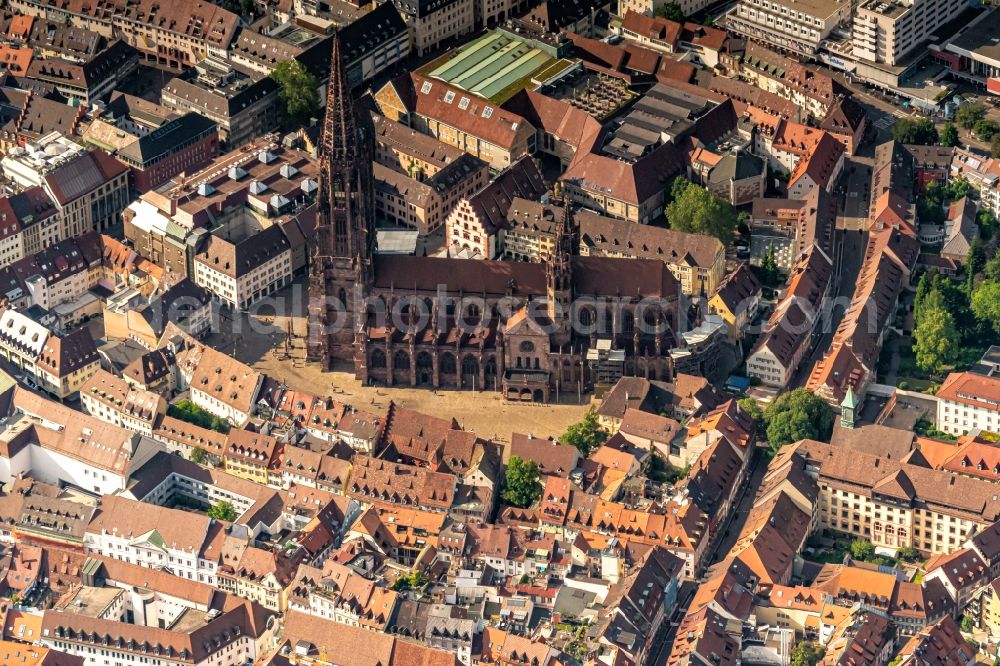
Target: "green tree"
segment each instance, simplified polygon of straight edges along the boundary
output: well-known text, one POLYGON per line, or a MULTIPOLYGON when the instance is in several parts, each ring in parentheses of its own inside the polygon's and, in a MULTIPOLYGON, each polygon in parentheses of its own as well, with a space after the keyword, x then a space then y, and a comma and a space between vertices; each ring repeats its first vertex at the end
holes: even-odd
POLYGON ((918 282, 914 302, 913 311, 915 320, 919 320, 923 303, 926 299, 932 288, 932 280, 930 272, 923 272, 918 282))
POLYGON ((210 412, 196 405, 188 399, 183 399, 172 405, 168 406, 167 415, 207 429, 212 429, 224 434, 229 432, 230 428, 230 424, 225 420, 215 416, 210 412))
POLYGON ((825 653, 825 649, 817 644, 810 641, 803 640, 798 643, 793 650, 790 656, 789 666, 815 666, 823 657, 825 653))
POLYGON ((971 194, 973 190, 972 185, 963 177, 959 176, 951 180, 944 186, 943 190, 946 202, 951 202, 956 201, 971 194))
POLYGON ((955 126, 952 122, 946 122, 941 132, 939 141, 941 146, 952 147, 960 145, 960 140, 957 128, 955 126))
POLYGON ((427 575, 421 571, 418 571, 407 574, 402 574, 392 584, 391 589, 395 591, 403 591, 413 589, 420 589, 427 585, 430 581, 427 575))
POLYGON ((916 363, 920 369, 933 374, 940 372, 944 366, 951 365, 957 360, 960 347, 960 338, 956 329, 953 316, 943 308, 935 307, 924 312, 920 322, 916 327, 914 334, 915 341, 913 347, 916 357, 916 363))
POLYGON ((851 542, 850 547, 851 556, 856 560, 867 561, 873 559, 875 555, 875 549, 873 544, 868 541, 860 539, 856 539, 851 542))
POLYGON ((287 118, 297 122, 303 122, 316 115, 319 109, 318 82, 315 76, 308 72, 299 61, 293 59, 279 63, 270 75, 281 87, 279 96, 284 105, 284 112, 287 118))
POLYGON ((993 121, 985 119, 980 119, 974 124, 973 131, 976 136, 984 141, 991 141, 994 136, 1000 131, 1000 125, 993 121))
POLYGON ((680 23, 685 22, 685 16, 680 5, 674 2, 668 2, 654 9, 654 16, 663 18, 680 23))
POLYGON ((523 459, 517 456, 512 456, 509 460, 505 474, 505 488, 502 496, 504 501, 511 505, 522 508, 530 507, 540 496, 542 492, 542 485, 539 480, 538 466, 536 462, 523 459))
POLYGON ((596 412, 592 409, 588 409, 581 421, 568 427, 559 440, 561 443, 575 446, 583 457, 587 457, 596 449, 608 439, 608 432, 600 426, 596 412))
POLYGON ((975 237, 970 245, 966 261, 966 292, 971 298, 976 283, 975 278, 983 269, 986 263, 986 258, 982 243, 979 237, 975 237))
POLYGON ((229 522, 234 522, 238 517, 237 512, 231 502, 224 500, 220 500, 213 505, 207 512, 208 517, 219 520, 229 522))
POLYGON ((924 118, 919 120, 902 119, 895 124, 892 129, 892 135, 894 140, 907 144, 924 145, 933 145, 939 142, 938 132, 933 122, 928 118, 924 118))
POLYGON ((964 633, 972 633, 974 629, 974 621, 971 616, 967 615, 963 615, 960 626, 961 631, 964 633))
MULTIPOLYGON (((992 327, 994 331, 1000 333, 1000 282, 993 279, 986 279, 975 288, 971 298, 971 309, 976 319, 992 327)), ((993 260, 987 264, 988 268, 993 260)))
POLYGON ((897 554, 896 553, 898 559, 908 562, 915 562, 920 560, 921 558, 920 552, 915 548, 909 546, 898 549, 897 554))
POLYGON ((995 158, 1000 158, 1000 134, 993 136, 991 143, 990 150, 991 156, 995 158))
MULTIPOLYGON (((666 216, 670 227, 679 231, 709 235, 717 238, 727 245, 733 240, 738 224, 736 211, 730 203, 709 193, 705 188, 692 184, 687 184, 666 208, 666 216)), ((672 193, 678 188, 675 183, 672 193)))
POLYGON ((982 274, 986 280, 1000 281, 1000 254, 997 254, 989 259, 983 269, 982 274))
POLYGON ((997 230, 997 220, 991 211, 985 209, 978 211, 977 222, 980 232, 980 239, 988 240, 993 238, 997 230))
POLYGON ((834 418, 832 410, 824 401, 813 393, 804 389, 797 389, 781 395, 765 409, 768 441, 772 451, 776 452, 782 446, 804 439, 828 440, 832 432, 834 418))
POLYGON ((778 266, 776 262, 773 243, 768 246, 767 251, 761 262, 760 269, 761 280, 765 286, 773 287, 778 284, 780 278, 778 266))
POLYGON ((987 111, 985 104, 978 102, 961 104, 957 108, 955 115, 955 122, 966 130, 972 130, 976 123, 984 117, 987 111))
POLYGON ((189 457, 190 460, 198 464, 204 464, 207 458, 207 453, 205 449, 195 446, 191 451, 189 457))
POLYGON ((739 400, 737 404, 740 409, 753 419, 758 428, 758 432, 763 432, 766 427, 766 422, 765 413, 757 401, 750 397, 746 397, 739 400))

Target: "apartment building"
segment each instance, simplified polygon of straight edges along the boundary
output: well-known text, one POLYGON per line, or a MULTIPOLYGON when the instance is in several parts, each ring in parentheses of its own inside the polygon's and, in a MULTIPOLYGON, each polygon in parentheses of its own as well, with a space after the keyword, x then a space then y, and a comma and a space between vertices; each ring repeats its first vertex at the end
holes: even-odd
POLYGON ((223 457, 225 469, 230 474, 262 484, 267 486, 270 471, 278 464, 282 448, 275 437, 246 430, 232 429, 229 434, 223 457))
POLYGON ((224 56, 240 24, 240 19, 237 15, 216 5, 198 0, 182 0, 166 3, 150 0, 131 2, 124 0, 108 0, 98 3, 66 3, 56 8, 38 0, 14 0, 9 6, 19 13, 67 23, 73 26, 93 31, 107 38, 118 37, 141 53, 146 62, 176 69, 194 65, 210 54, 224 56))
POLYGON ((959 548, 971 536, 996 521, 1000 514, 1000 507, 993 482, 953 474, 942 470, 932 470, 857 450, 805 440, 795 445, 795 451, 806 458, 806 469, 817 481, 819 488, 819 527, 870 540, 876 547, 890 550, 911 547, 928 554, 947 554, 959 548))
POLYGON ((210 518, 201 514, 172 509, 112 495, 105 495, 84 536, 84 551, 122 560, 152 569, 165 569, 179 577, 212 585, 216 585, 216 573, 221 554, 221 541, 216 537, 222 528, 210 518))
POLYGON ((765 385, 780 388, 786 387, 810 346, 815 328, 822 318, 824 305, 829 289, 833 272, 832 259, 819 247, 813 246, 803 254, 791 269, 786 290, 776 305, 761 335, 746 361, 747 376, 758 378, 765 385))
POLYGON ((437 50, 450 41, 471 33, 475 24, 476 0, 394 0, 394 4, 409 28, 414 55, 419 57, 437 50))
POLYGON ((921 44, 941 26, 950 21, 968 7, 968 3, 958 0, 868 0, 859 5, 854 15, 851 45, 853 56, 859 60, 891 66, 899 66, 914 49, 921 44))
POLYGON ((961 435, 977 431, 1000 432, 1000 378, 970 372, 950 373, 942 384, 937 396, 937 428, 954 435, 961 435))
POLYGON ((555 234, 556 220, 565 213, 560 206, 552 205, 517 197, 512 201, 507 213, 506 228, 502 231, 500 250, 503 257, 515 260, 537 262, 546 260, 552 256, 555 234))
POLYGON ((243 309, 261 298, 269 295, 291 283, 292 277, 292 245, 280 227, 275 225, 233 241, 220 235, 210 234, 201 251, 194 255, 194 283, 211 292, 221 303, 237 310, 243 309))
POLYGON ((130 477, 156 453, 158 446, 132 431, 106 423, 26 389, 16 387, 6 413, 6 421, 0 435, 8 449, 8 454, 0 457, 0 479, 7 484, 20 475, 28 475, 44 483, 63 484, 68 479, 73 479, 76 486, 90 493, 103 494, 123 491, 129 484, 130 477))
POLYGON ((580 230, 580 255, 653 259, 662 261, 680 283, 682 291, 689 296, 708 296, 715 293, 725 276, 725 249, 722 243, 713 237, 698 234, 694 234, 607 218, 586 210, 581 210, 574 215, 580 230))
POLYGON ((761 284, 751 270, 748 264, 740 264, 735 271, 728 274, 708 302, 709 312, 721 316, 726 325, 729 341, 735 343, 742 339, 746 332, 746 328, 757 315, 761 291, 761 284))
POLYGON ((191 402, 238 427, 246 423, 255 407, 257 398, 264 380, 263 374, 227 355, 196 342, 192 337, 185 341, 185 348, 177 354, 177 366, 184 388, 190 388, 191 402))
POLYGON ((195 112, 217 123, 220 141, 229 149, 237 148, 275 130, 278 124, 279 85, 269 77, 254 79, 235 68, 228 62, 219 58, 200 61, 195 70, 195 76, 177 77, 171 80, 162 88, 160 101, 162 105, 180 114, 195 112))
POLYGON ((100 359, 88 328, 80 328, 61 336, 54 333, 24 313, 11 309, 5 309, 0 316, 0 356, 27 379, 41 389, 61 400, 77 396, 81 386, 100 368, 100 359))
POLYGON ((109 423, 135 431, 147 436, 152 436, 154 427, 160 416, 167 412, 167 400, 160 394, 130 385, 126 380, 99 368, 83 385, 80 390, 80 401, 83 411, 109 423))
POLYGON ((79 394, 84 384, 100 368, 100 361, 94 341, 88 328, 82 327, 63 335, 50 334, 46 340, 41 352, 35 363, 35 379, 38 387, 60 400, 73 399, 79 394))
POLYGON ((821 359, 816 362, 805 386, 835 407, 840 405, 850 390, 859 398, 863 398, 875 375, 877 359, 883 340, 895 314, 900 294, 909 283, 911 273, 918 259, 920 245, 915 238, 899 229, 887 227, 872 232, 869 238, 864 260, 851 302, 835 332, 830 347, 821 359))
POLYGON ((274 616, 259 612, 247 602, 227 605, 223 612, 205 612, 189 608, 179 620, 168 628, 131 623, 79 613, 69 609, 47 610, 41 618, 42 645, 66 652, 88 664, 96 660, 94 655, 100 654, 102 663, 107 662, 108 666, 127 666, 139 663, 186 664, 193 666, 236 666, 254 661, 266 653, 274 643, 276 624, 274 616))
POLYGON ((27 78, 53 87, 65 97, 78 99, 86 105, 91 105, 103 100, 130 77, 135 76, 139 66, 140 56, 135 49, 120 40, 115 40, 97 54, 81 63, 57 57, 39 58, 33 60, 23 75, 27 78))
POLYGON ((427 235, 442 227, 459 201, 470 196, 489 182, 489 170, 486 162, 463 152, 458 158, 427 178, 417 170, 412 176, 378 162, 374 166, 376 212, 385 220, 400 226, 416 229, 422 235, 427 235))
POLYGON ((819 0, 741 0, 732 11, 725 16, 725 24, 728 29, 747 38, 760 41, 780 50, 807 57, 815 57, 822 43, 835 28, 851 20, 852 3, 848 0, 833 0, 826 2, 819 0))
POLYGON ((791 101, 809 116, 817 120, 825 117, 831 108, 849 92, 838 84, 829 76, 806 66, 793 58, 787 57, 754 42, 748 42, 739 63, 739 78, 767 92, 775 94, 791 101))

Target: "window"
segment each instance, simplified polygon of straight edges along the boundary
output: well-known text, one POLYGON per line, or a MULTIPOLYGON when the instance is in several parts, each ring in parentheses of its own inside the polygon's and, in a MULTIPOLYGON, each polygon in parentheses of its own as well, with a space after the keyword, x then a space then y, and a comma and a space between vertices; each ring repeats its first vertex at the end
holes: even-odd
POLYGON ((493 112, 493 108, 491 107, 487 106, 483 108, 482 117, 487 119, 491 117, 493 112))
POLYGON ((445 96, 444 99, 445 103, 451 104, 453 101, 455 97, 455 95, 454 91, 448 91, 445 96))
POLYGON ((462 97, 459 104, 459 108, 462 110, 466 110, 468 108, 470 101, 470 99, 466 97, 462 97))
POLYGON ((431 82, 425 81, 422 85, 420 92, 423 94, 427 94, 431 92, 432 86, 431 82))

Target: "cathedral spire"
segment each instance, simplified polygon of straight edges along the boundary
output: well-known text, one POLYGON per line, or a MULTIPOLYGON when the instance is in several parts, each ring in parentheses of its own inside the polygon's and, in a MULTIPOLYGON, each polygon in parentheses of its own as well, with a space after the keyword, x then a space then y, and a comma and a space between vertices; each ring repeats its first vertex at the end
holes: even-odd
POLYGON ((373 192, 372 175, 373 136, 366 124, 359 123, 342 55, 341 37, 336 32, 332 38, 330 65, 326 98, 326 109, 319 152, 322 197, 320 203, 321 221, 331 227, 325 240, 329 245, 319 248, 330 256, 358 258, 366 262, 371 256, 373 237, 369 230, 373 208, 366 205, 373 192))
POLYGON ((352 360, 355 332, 361 323, 359 309, 364 310, 361 302, 355 303, 357 296, 364 297, 373 280, 374 230, 374 196, 373 173, 374 133, 366 116, 359 117, 356 111, 342 55, 341 37, 335 33, 332 38, 330 65, 326 99, 326 109, 319 148, 320 186, 317 207, 315 239, 310 264, 308 356, 329 368, 338 360, 352 360))

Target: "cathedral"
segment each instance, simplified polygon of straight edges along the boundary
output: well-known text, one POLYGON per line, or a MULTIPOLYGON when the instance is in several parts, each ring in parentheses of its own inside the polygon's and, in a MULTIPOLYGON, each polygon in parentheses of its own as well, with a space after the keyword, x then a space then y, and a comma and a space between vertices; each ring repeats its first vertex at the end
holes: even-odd
POLYGON ((352 364, 357 377, 367 384, 502 391, 507 399, 546 402, 563 392, 578 395, 600 382, 597 369, 598 348, 619 360, 619 374, 671 381, 670 348, 674 346, 680 301, 680 285, 662 261, 580 256, 578 231, 568 202, 556 227, 555 249, 550 259, 540 263, 387 255, 376 255, 373 167, 374 134, 368 114, 359 112, 351 98, 337 36, 333 40, 324 125, 319 152, 321 185, 315 239, 310 261, 308 358, 329 370, 340 364, 352 364))

